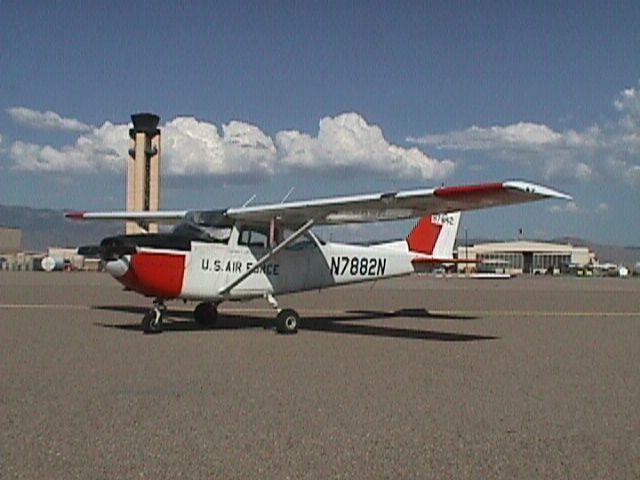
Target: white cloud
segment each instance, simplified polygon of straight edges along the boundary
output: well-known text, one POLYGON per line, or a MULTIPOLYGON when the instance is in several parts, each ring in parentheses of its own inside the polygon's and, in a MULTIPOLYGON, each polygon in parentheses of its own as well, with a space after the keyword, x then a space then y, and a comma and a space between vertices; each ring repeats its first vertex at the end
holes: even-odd
POLYGON ((434 146, 440 149, 463 151, 482 151, 500 160, 532 165, 538 170, 539 175, 548 180, 571 179, 586 181, 592 179, 595 174, 593 165, 585 161, 604 148, 605 140, 599 127, 595 126, 580 132, 570 130, 558 132, 545 125, 521 122, 517 124, 484 128, 474 126, 465 130, 436 135, 428 135, 418 138, 409 138, 408 141, 434 146))
POLYGON ((230 179, 234 178, 238 181, 268 177, 273 173, 273 163, 276 153, 272 140, 255 126, 239 122, 232 122, 222 126, 222 137, 215 125, 197 120, 191 117, 179 117, 167 123, 162 129, 162 151, 164 169, 167 174, 179 176, 199 174, 211 174, 230 179))
POLYGON ((128 129, 127 125, 116 125, 106 122, 102 127, 94 129, 91 133, 79 137, 74 145, 64 146, 60 150, 49 145, 39 145, 17 141, 10 145, 8 151, 8 156, 14 163, 14 169, 36 172, 37 171, 61 173, 66 172, 88 173, 101 172, 116 172, 124 168, 126 164, 128 129))
POLYGON ((632 88, 628 88, 620 92, 618 96, 614 101, 614 107, 624 115, 619 121, 618 124, 622 132, 617 139, 621 149, 624 149, 626 153, 634 155, 640 155, 640 90, 632 88))
POLYGON ((445 134, 427 135, 420 137, 410 137, 406 140, 418 144, 433 145, 440 149, 501 151, 509 153, 559 151, 570 149, 593 149, 601 145, 602 141, 600 127, 594 126, 581 133, 571 130, 557 132, 545 125, 521 122, 516 124, 505 126, 496 126, 485 128, 473 126, 466 130, 449 132, 445 134))
MULTIPOLYGON (((286 173, 302 169, 311 174, 338 174, 364 172, 400 178, 441 179, 452 173, 455 166, 449 159, 441 161, 428 156, 416 148, 407 149, 388 143, 379 127, 369 124, 358 114, 349 113, 334 117, 326 117, 321 120, 317 138, 294 130, 276 133, 275 141, 256 126, 237 121, 224 124, 220 130, 216 125, 189 117, 178 117, 162 125, 162 161, 165 174, 176 176, 211 175, 219 182, 256 182, 265 180, 278 173, 286 173)), ((74 144, 60 148, 17 142, 10 146, 9 157, 17 169, 32 171, 59 172, 124 172, 128 156, 128 125, 116 125, 106 122, 103 126, 81 135, 74 144)))
POLYGON ((584 210, 579 207, 576 202, 572 201, 567 202, 563 202, 560 204, 556 204, 548 207, 548 211, 554 214, 564 213, 575 214, 580 214, 585 213, 584 210))
POLYGON ((621 91, 614 101, 614 106, 623 116, 618 123, 604 127, 594 125, 581 131, 569 129, 558 131, 544 124, 521 122, 512 125, 484 127, 474 126, 463 130, 406 138, 410 142, 434 147, 441 150, 466 151, 478 151, 495 160, 515 162, 535 169, 539 175, 547 180, 576 180, 584 182, 600 179, 620 178, 633 185, 640 185, 640 90, 629 88, 621 91))
POLYGON ((586 207, 578 205, 575 201, 557 203, 546 208, 551 214, 567 214, 574 215, 591 216, 605 213, 610 210, 609 204, 605 202, 600 202, 594 207, 586 207))
POLYGON ((591 165, 580 161, 576 156, 566 153, 550 152, 548 158, 541 158, 537 166, 539 170, 539 174, 547 180, 577 180, 581 182, 586 182, 594 178, 595 173, 591 165))
POLYGON ((640 123, 640 93, 637 89, 629 88, 620 92, 618 96, 614 101, 614 106, 619 112, 626 114, 620 122, 620 125, 628 129, 636 129, 640 123))
POLYGON ((486 128, 474 126, 462 131, 455 131, 444 134, 428 135, 416 138, 410 136, 407 140, 414 143, 432 145, 443 149, 466 150, 491 150, 498 149, 525 150, 535 150, 545 146, 557 144, 562 136, 544 125, 522 122, 504 127, 497 126, 486 128))
POLYGON ((428 156, 416 148, 406 149, 389 143, 384 137, 380 127, 368 124, 361 116, 355 113, 347 113, 334 117, 326 117, 320 120, 318 136, 314 137, 297 131, 282 131, 275 136, 280 158, 280 163, 291 168, 299 168, 321 172, 338 173, 351 170, 379 173, 400 178, 440 179, 449 176, 455 168, 454 162, 447 160, 438 160, 428 156))
POLYGON ((640 165, 633 164, 621 159, 615 158, 609 158, 605 163, 609 175, 608 176, 618 181, 621 181, 635 187, 640 187, 640 165))
POLYGON ((50 111, 42 112, 22 107, 7 108, 7 112, 15 122, 34 128, 46 130, 55 130, 75 132, 86 132, 92 130, 91 126, 75 119, 62 117, 57 113, 50 111))

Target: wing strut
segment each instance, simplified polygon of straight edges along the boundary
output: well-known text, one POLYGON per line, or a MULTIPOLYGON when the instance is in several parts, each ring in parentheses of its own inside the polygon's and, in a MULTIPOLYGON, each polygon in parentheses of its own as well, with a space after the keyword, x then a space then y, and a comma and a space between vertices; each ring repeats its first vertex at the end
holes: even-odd
POLYGON ((228 293, 247 278, 254 272, 276 255, 281 250, 290 244, 307 231, 314 225, 315 221, 314 219, 310 219, 301 227, 273 248, 244 273, 230 283, 225 286, 218 291, 218 295, 224 295, 228 293))

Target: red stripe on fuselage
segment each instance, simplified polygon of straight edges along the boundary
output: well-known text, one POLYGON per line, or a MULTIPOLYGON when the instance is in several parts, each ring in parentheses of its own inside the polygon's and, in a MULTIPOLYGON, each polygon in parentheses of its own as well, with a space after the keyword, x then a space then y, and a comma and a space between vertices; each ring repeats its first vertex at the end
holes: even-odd
POLYGON ((166 299, 175 298, 181 294, 184 276, 185 255, 165 253, 139 252, 131 256, 130 267, 124 276, 117 278, 120 282, 130 289, 142 294, 166 299))

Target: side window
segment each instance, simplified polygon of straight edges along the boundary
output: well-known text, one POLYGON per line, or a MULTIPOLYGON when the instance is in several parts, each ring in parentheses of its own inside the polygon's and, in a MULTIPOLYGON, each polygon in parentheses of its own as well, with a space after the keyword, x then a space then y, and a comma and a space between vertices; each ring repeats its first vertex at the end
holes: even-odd
MULTIPOLYGON (((314 248, 316 247, 316 244, 307 232, 299 237, 286 247, 289 250, 304 250, 314 248)), ((287 237, 292 232, 286 232, 287 237)))
POLYGON ((250 237, 250 230, 242 229, 244 230, 241 230, 238 242, 239 245, 249 245, 250 237))
POLYGON ((250 247, 262 248, 266 248, 268 239, 267 234, 264 232, 253 229, 243 228, 240 233, 238 245, 244 245, 250 247))

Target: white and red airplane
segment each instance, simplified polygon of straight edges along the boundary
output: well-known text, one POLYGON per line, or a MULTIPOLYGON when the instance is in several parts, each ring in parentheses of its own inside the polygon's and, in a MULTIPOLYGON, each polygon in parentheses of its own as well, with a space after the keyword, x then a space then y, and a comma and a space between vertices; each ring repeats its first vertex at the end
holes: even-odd
POLYGON ((279 333, 296 333, 300 322, 299 314, 291 309, 279 309, 275 295, 406 275, 414 273, 422 263, 455 263, 452 252, 462 211, 528 202, 550 198, 569 200, 570 196, 546 187, 522 181, 502 182, 360 195, 207 211, 75 212, 66 214, 67 218, 89 220, 126 220, 145 225, 149 222, 178 223, 171 232, 115 236, 103 239, 99 248, 106 270, 127 288, 155 299, 151 310, 143 316, 143 332, 161 332, 166 299, 199 300, 194 312, 195 322, 206 326, 215 325, 218 305, 224 301, 264 297, 277 310, 276 329, 279 333), (325 242, 310 231, 313 226, 400 220, 422 218, 405 240, 367 246, 325 242))

